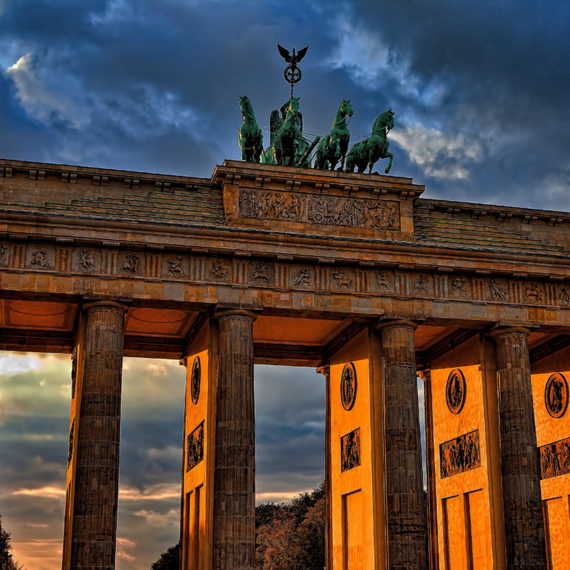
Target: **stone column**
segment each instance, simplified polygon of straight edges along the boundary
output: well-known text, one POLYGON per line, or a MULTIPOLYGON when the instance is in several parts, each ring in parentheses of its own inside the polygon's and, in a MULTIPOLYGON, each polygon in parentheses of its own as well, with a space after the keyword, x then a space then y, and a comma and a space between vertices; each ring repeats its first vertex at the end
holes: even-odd
POLYGON ((540 482, 539 456, 536 439, 528 345, 528 331, 521 328, 497 328, 492 334, 496 342, 497 354, 501 464, 507 560, 508 569, 531 569, 547 568, 540 482))
POLYGON ((77 439, 74 501, 73 505, 70 568, 115 569, 117 509, 119 470, 119 451, 124 315, 127 307, 113 302, 97 302, 84 305, 86 321, 83 374, 78 412, 76 421, 77 439))
POLYGON ((390 321, 379 325, 381 334, 384 365, 384 389, 386 468, 387 514, 388 524, 388 568, 395 570, 428 569, 427 542, 427 517, 422 475, 422 462, 414 339, 415 323, 404 321, 390 321))
POLYGON ((216 426, 215 443, 213 545, 215 569, 253 569, 255 565, 255 436, 253 323, 255 317, 246 311, 231 310, 215 313, 219 328, 217 389, 216 394, 216 426))
POLYGON ((330 365, 323 365, 316 370, 325 376, 326 390, 325 441, 325 490, 326 496, 325 501, 326 515, 325 524, 325 568, 332 568, 333 555, 332 546, 332 534, 331 491, 331 405, 330 382, 330 365))

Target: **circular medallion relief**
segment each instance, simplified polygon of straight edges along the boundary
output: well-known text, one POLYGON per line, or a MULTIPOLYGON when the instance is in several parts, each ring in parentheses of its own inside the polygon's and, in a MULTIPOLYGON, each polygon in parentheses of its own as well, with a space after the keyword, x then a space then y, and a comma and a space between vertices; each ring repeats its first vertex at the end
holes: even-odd
POLYGON ((446 398, 448 409, 455 414, 459 414, 464 406, 466 395, 466 382, 463 373, 458 369, 453 369, 449 375, 446 386, 446 398))
POLYGON ((560 418, 565 414, 568 404, 568 385, 564 376, 559 373, 554 373, 549 378, 546 384, 545 391, 545 402, 546 408, 550 416, 554 418, 560 418))
POLYGON ((199 397, 200 393, 201 379, 201 370, 200 357, 196 356, 193 362, 191 376, 191 399, 193 404, 197 404, 199 397))
POLYGON ((344 409, 348 411, 353 407, 355 401, 357 388, 357 381, 355 368, 353 362, 345 363, 342 373, 340 386, 341 396, 341 402, 344 409))

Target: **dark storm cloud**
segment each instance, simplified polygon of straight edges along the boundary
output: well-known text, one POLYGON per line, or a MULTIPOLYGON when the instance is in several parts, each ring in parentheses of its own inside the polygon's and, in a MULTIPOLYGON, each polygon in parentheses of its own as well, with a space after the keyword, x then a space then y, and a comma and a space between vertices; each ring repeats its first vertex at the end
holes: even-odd
POLYGON ((327 133, 341 97, 351 97, 355 113, 350 128, 355 135, 367 135, 375 116, 390 106, 396 110, 396 126, 392 135, 396 174, 410 176, 429 187, 427 195, 476 201, 491 201, 552 208, 570 208, 568 194, 570 135, 568 131, 570 74, 565 60, 570 46, 570 7, 558 0, 547 2, 390 1, 300 2, 293 5, 280 1, 261 2, 95 1, 7 0, 0 18, 3 76, 0 85, 0 154, 8 157, 81 163, 119 168, 209 176, 214 165, 226 158, 239 158, 235 132, 239 124, 238 95, 248 93, 254 105, 259 123, 266 128, 270 111, 287 99, 287 87, 282 78, 283 63, 275 49, 275 42, 298 48, 310 42, 310 52, 303 62, 304 78, 298 87, 307 133, 327 133))

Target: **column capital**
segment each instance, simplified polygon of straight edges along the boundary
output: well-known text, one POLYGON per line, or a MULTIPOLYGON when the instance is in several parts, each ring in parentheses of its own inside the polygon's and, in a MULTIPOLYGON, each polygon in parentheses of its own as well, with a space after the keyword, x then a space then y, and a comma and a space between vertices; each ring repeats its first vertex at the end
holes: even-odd
POLYGON ((495 325, 488 333, 491 338, 495 339, 501 336, 511 334, 524 334, 527 338, 530 333, 530 330, 524 327, 515 326, 495 325))
POLYGON ((98 301, 91 301, 83 304, 81 307, 82 310, 89 310, 93 308, 102 307, 114 308, 119 309, 125 312, 128 310, 128 306, 122 303, 117 302, 115 301, 102 300, 98 301))
POLYGON ((234 308, 230 308, 226 309, 220 309, 215 311, 213 315, 213 319, 219 320, 226 317, 235 316, 241 316, 249 318, 253 321, 257 320, 257 315, 250 311, 244 309, 234 308))
POLYGON ((414 330, 418 327, 418 323, 414 321, 399 319, 389 319, 384 320, 383 319, 376 321, 373 326, 377 330, 384 329, 390 327, 394 327, 411 328, 414 330))
POLYGON ((330 375, 330 364, 326 363, 328 364, 323 364, 317 367, 316 369, 316 373, 319 374, 323 374, 326 378, 326 376, 330 375))

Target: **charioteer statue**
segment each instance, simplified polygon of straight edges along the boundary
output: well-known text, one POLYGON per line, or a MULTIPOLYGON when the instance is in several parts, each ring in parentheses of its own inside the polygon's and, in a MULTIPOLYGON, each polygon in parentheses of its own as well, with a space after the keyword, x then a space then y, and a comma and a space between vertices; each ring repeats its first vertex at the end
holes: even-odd
POLYGON ((298 65, 308 51, 309 45, 298 51, 292 48, 292 53, 278 43, 278 50, 288 65, 284 71, 284 78, 291 86, 290 97, 280 108, 272 111, 270 117, 270 144, 264 151, 262 131, 256 121, 252 105, 247 96, 240 96, 240 106, 243 122, 239 132, 239 142, 243 160, 250 162, 258 162, 269 164, 326 170, 333 170, 338 166, 337 170, 341 171, 365 173, 366 168, 371 175, 373 166, 379 160, 385 158, 390 159, 384 173, 390 173, 394 156, 389 150, 388 132, 394 127, 394 112, 390 109, 380 114, 373 125, 371 135, 355 144, 348 150, 350 135, 348 128, 348 122, 354 113, 349 99, 343 99, 338 108, 329 134, 324 137, 317 136, 312 141, 303 134, 303 117, 299 110, 299 97, 294 97, 294 85, 302 79, 302 73, 298 65))

